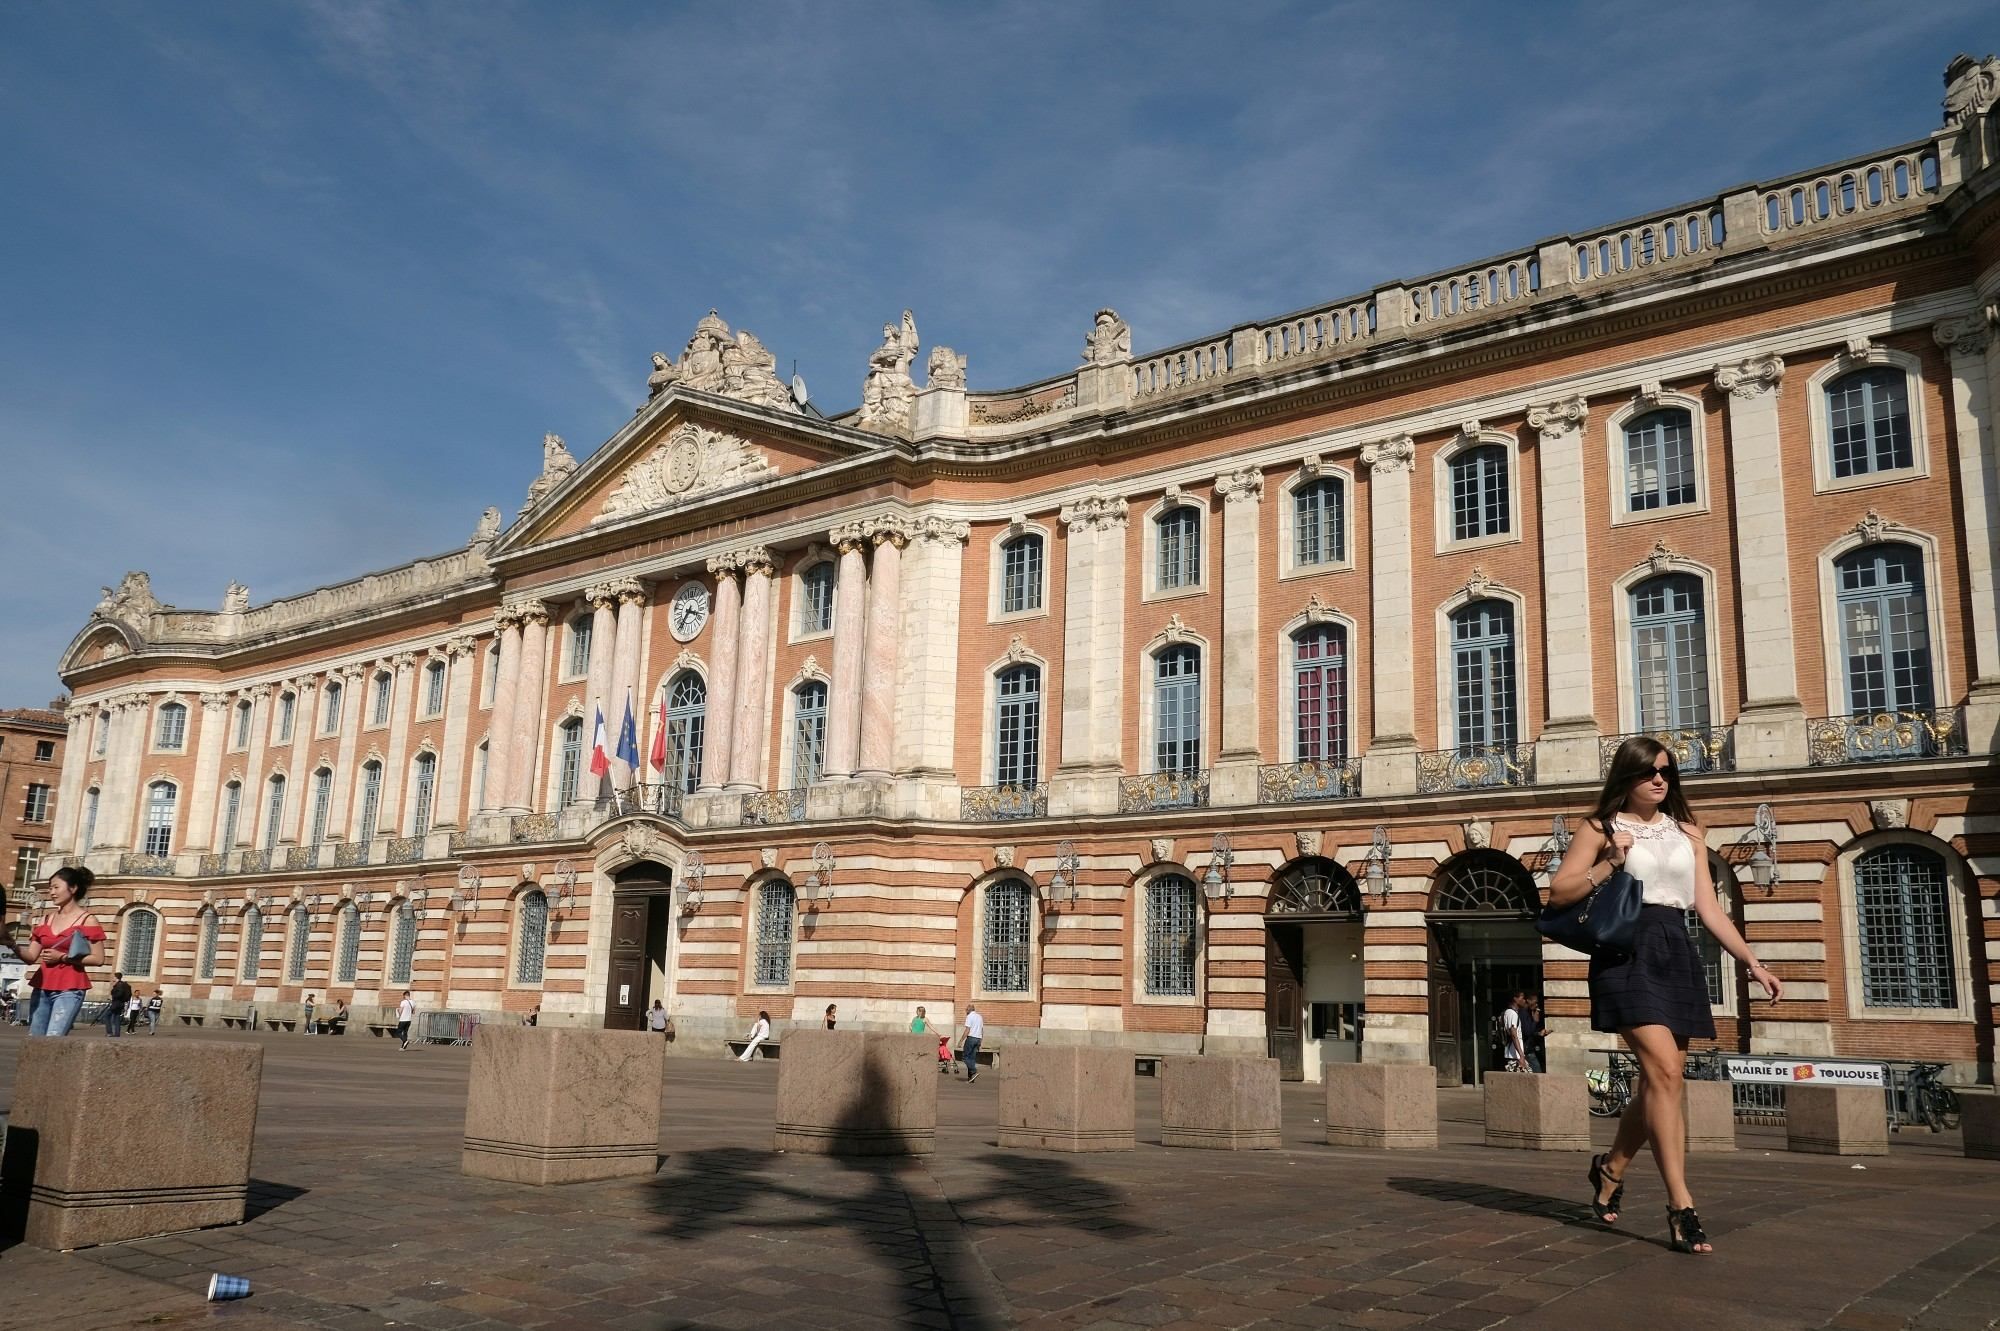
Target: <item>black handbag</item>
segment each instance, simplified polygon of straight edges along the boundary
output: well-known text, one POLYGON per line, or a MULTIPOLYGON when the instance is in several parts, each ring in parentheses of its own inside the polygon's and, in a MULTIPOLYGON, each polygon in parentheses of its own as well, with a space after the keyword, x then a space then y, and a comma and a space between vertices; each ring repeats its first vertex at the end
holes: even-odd
POLYGON ((1594 955, 1632 953, 1643 899, 1643 883, 1621 867, 1584 898, 1565 907, 1544 906, 1535 924, 1542 936, 1575 950, 1594 955))

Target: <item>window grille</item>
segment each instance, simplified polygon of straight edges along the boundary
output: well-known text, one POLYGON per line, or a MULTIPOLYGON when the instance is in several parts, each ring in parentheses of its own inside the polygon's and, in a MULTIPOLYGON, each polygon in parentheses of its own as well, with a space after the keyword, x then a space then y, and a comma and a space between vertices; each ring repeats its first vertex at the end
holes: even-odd
POLYGON ((305 978, 310 938, 310 916, 304 907, 297 907, 291 911, 292 921, 288 948, 287 981, 294 983, 302 982, 305 978))
POLYGON ((1335 624, 1304 628, 1294 638, 1293 690, 1295 713, 1295 761, 1341 763, 1347 759, 1347 670, 1345 630, 1335 624))
POLYGON ((124 921, 124 936, 119 969, 128 977, 151 975, 154 968, 154 954, 159 921, 156 913, 147 908, 138 908, 127 912, 124 921))
POLYGON ((515 979, 518 983, 539 985, 544 981, 548 924, 548 907, 546 895, 539 890, 531 890, 520 895, 518 909, 518 933, 515 979))
POLYGON ((1945 864, 1940 856, 1916 846, 1894 845, 1864 854, 1854 862, 1854 877, 1860 938, 1863 1000, 1866 1007, 1950 1009, 1957 1006, 1945 864))
POLYGON ((1450 860, 1435 885, 1431 907, 1433 911, 1532 916, 1540 911, 1540 892, 1524 866, 1507 853, 1495 850, 1475 850, 1450 860))
POLYGON ((1201 770, 1200 653, 1194 646, 1184 645, 1163 650, 1155 659, 1155 770, 1164 773, 1187 774, 1201 770))
POLYGON ((146 855, 163 856, 171 852, 177 796, 177 788, 168 782, 155 782, 149 788, 146 827, 143 848, 146 855))
POLYGON ((417 923, 412 904, 406 900, 397 903, 392 912, 392 946, 387 978, 391 985, 408 985, 411 980, 417 940, 417 923))
POLYGON ((687 793, 695 792, 700 784, 704 749, 706 688, 703 679, 692 671, 684 671, 671 682, 668 694, 665 769, 662 774, 663 781, 687 793))
POLYGON ((835 588, 835 567, 829 562, 822 562, 805 569, 800 576, 801 591, 800 634, 811 634, 831 631, 833 620, 835 588))
POLYGON ((378 823, 382 776, 382 767, 380 763, 371 761, 364 766, 361 816, 358 831, 357 840, 364 843, 375 838, 378 823))
POLYGON ((1628 510, 1634 513, 1693 503, 1696 498, 1692 422, 1689 412, 1679 409, 1661 409, 1644 414, 1626 425, 1624 432, 1628 510))
POLYGON ((1513 609, 1506 601, 1486 600, 1462 608, 1452 614, 1453 660, 1457 725, 1456 748, 1464 754, 1515 743, 1513 609))
POLYGON ((1672 574, 1646 580, 1631 591, 1631 602, 1637 723, 1642 732, 1704 726, 1709 724, 1710 711, 1703 595, 1700 579, 1688 574, 1672 574))
POLYGON ((1043 542, 1041 536, 1030 534, 1018 537, 1005 543, 1002 548, 1002 613, 1017 613, 1041 608, 1043 604, 1042 580, 1043 542))
POLYGON ((1842 646, 1850 712, 1857 713, 1929 709, 1933 703, 1932 667, 1924 577, 1920 551, 1907 545, 1885 544, 1850 551, 1836 561, 1842 646))
POLYGON ((437 761, 434 755, 424 752, 415 759, 414 768, 412 821, 410 831, 411 836, 424 836, 430 831, 433 815, 433 799, 437 761))
POLYGON ((1029 943, 1031 912, 1031 895, 1027 884, 1017 881, 1003 881, 989 885, 985 893, 985 913, 983 943, 983 988, 989 992, 1026 992, 1030 990, 1031 970, 1029 943))
POLYGON ((156 733, 156 748, 166 751, 179 751, 184 747, 186 730, 187 708, 180 703, 167 703, 160 708, 156 733))
POLYGON ((1302 567, 1337 562, 1345 558, 1345 492, 1339 481, 1331 479, 1322 479, 1301 485, 1293 494, 1295 562, 1302 567))
POLYGON ((1200 584, 1201 562, 1201 514, 1195 507, 1181 505, 1161 514, 1155 521, 1157 548, 1157 583, 1162 590, 1194 587, 1200 584))
POLYGON ((239 958, 239 978, 244 981, 254 981, 258 978, 261 965, 261 953, 263 938, 263 920, 261 911, 254 905, 244 911, 241 927, 241 954, 239 958))
POLYGON ((1146 903, 1146 993, 1158 996, 1192 996, 1196 993, 1197 925, 1197 889, 1193 882, 1182 875, 1167 874, 1148 883, 1146 903))
POLYGON ((1880 367, 1851 372, 1832 381, 1825 389, 1834 476, 1843 478, 1914 466, 1914 455, 1908 408, 1906 375, 1899 369, 1880 367))
POLYGON ((781 986, 790 983, 792 974, 793 920, 795 908, 795 893, 791 883, 774 880, 761 885, 758 896, 758 920, 755 965, 755 981, 758 985, 781 986))
POLYGON ((795 693, 792 787, 802 789, 820 780, 823 773, 827 699, 827 686, 821 681, 807 681, 799 686, 795 693))
POLYGON ((1351 874, 1334 861, 1318 857, 1299 859, 1273 879, 1268 914, 1359 916, 1361 910, 1359 889, 1351 874))
POLYGON ((352 984, 357 980, 361 924, 360 911, 353 901, 346 901, 341 907, 339 914, 340 939, 334 981, 343 984, 352 984))
POLYGON ((216 959, 219 940, 220 924, 219 914, 212 908, 205 908, 201 914, 201 928, 198 959, 197 978, 204 980, 213 980, 216 969, 216 959))
POLYGON ((1032 785, 1038 781, 1040 772, 1039 749, 1041 714, 1040 669, 1031 665, 1021 665, 1004 670, 997 679, 996 769, 995 780, 999 785, 1032 785))
POLYGON ((1510 531, 1510 511, 1507 474, 1508 458, 1506 449, 1498 445, 1484 445, 1464 450, 1453 457, 1449 464, 1454 540, 1467 540, 1502 534, 1510 531))
POLYGON ((1719 943, 1701 922, 1696 910, 1690 909, 1685 912, 1685 924, 1689 935, 1703 961, 1707 990, 1711 1007, 1722 1007, 1725 1001, 1725 973, 1722 962, 1722 953, 1719 943))

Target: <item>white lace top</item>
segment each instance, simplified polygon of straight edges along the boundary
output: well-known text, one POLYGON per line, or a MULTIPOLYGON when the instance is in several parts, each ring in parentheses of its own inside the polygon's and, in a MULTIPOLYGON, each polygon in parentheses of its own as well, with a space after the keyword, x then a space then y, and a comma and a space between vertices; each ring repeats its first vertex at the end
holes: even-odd
POLYGON ((1642 882, 1642 899, 1645 904, 1670 906, 1685 910, 1695 906, 1696 870, 1695 852, 1692 840, 1674 820, 1663 816, 1651 824, 1620 814, 1613 817, 1614 826, 1632 833, 1634 843, 1626 855, 1625 869, 1642 882))

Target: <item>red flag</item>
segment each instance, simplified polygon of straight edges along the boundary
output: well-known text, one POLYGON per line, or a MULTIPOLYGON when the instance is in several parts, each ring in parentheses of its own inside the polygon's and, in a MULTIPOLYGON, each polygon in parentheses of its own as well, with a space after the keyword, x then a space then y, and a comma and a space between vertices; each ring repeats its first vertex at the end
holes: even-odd
POLYGON ((658 701, 656 730, 650 752, 650 766, 657 771, 663 771, 666 755, 666 702, 663 694, 658 701))
POLYGON ((596 713, 592 752, 588 769, 595 775, 602 777, 608 772, 609 763, 606 751, 606 738, 601 706, 599 706, 596 713))

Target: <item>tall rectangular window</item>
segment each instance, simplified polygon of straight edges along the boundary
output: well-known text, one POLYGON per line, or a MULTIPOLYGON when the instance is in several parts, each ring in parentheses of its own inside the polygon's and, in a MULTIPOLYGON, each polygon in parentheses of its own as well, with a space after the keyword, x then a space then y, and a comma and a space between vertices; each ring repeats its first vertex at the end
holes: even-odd
POLYGON ((216 956, 219 937, 220 917, 213 907, 207 907, 201 912, 199 945, 197 967, 197 979, 212 980, 216 970, 216 956))
POLYGON ((233 739, 233 748, 246 749, 249 745, 252 722, 253 704, 247 700, 237 704, 235 715, 235 731, 233 739))
POLYGON ((1192 880, 1174 873, 1155 878, 1147 887, 1146 910, 1145 990, 1148 995, 1190 997, 1196 994, 1196 960, 1197 890, 1192 880))
POLYGON ((1861 855, 1853 865, 1860 942, 1863 1002, 1867 1007, 1949 1009, 1957 1006, 1951 927, 1951 901, 1943 859, 1926 849, 1909 845, 1892 845, 1861 855))
POLYGON ((1302 567, 1338 562, 1345 558, 1344 544, 1345 532, 1344 491, 1339 481, 1331 479, 1320 479, 1300 486, 1294 493, 1293 502, 1295 563, 1302 567))
POLYGON ((158 713, 155 744, 156 749, 169 752, 178 752, 184 748, 188 710, 184 704, 168 703, 161 706, 158 713))
POLYGON ((84 813, 79 844, 80 849, 88 850, 94 847, 94 830, 101 802, 101 791, 93 787, 86 792, 84 813))
POLYGON ((765 882, 759 889, 755 965, 755 982, 759 985, 774 986, 790 984, 792 968, 793 919, 795 908, 795 891, 788 882, 765 882))
POLYGON ((313 788, 310 836, 308 844, 317 847, 324 842, 329 813, 333 776, 330 770, 322 768, 315 772, 313 788))
POLYGON ((1293 690, 1294 694, 1295 762, 1343 763, 1347 757, 1347 710, 1345 633, 1338 625, 1320 625, 1301 629, 1294 639, 1293 690))
POLYGON ((1628 423, 1624 430, 1628 511, 1635 513, 1694 503, 1696 499, 1692 423, 1690 413, 1677 407, 1651 411, 1628 423))
POLYGON ((155 782, 148 789, 146 824, 143 848, 145 855, 162 856, 170 853, 174 826, 177 791, 175 786, 167 782, 155 782))
POLYGON ((1169 510, 1155 519, 1157 550, 1157 583, 1161 591, 1199 586, 1201 573, 1201 514, 1195 507, 1183 505, 1169 510))
POLYGON ((358 973, 358 956, 361 928, 360 912, 352 900, 342 903, 339 914, 340 937, 335 972, 335 982, 341 984, 354 984, 358 973))
POLYGON ((1835 379, 1825 390, 1834 476, 1842 478, 1914 466, 1914 454, 1907 399, 1907 377, 1901 369, 1883 367, 1858 370, 1835 379))
POLYGON ((383 725, 388 723, 391 711, 393 691, 393 676, 386 672, 375 675, 373 685, 371 725, 383 725))
POLYGON ((557 799, 558 807, 566 806, 577 799, 581 775, 583 746, 583 723, 581 719, 573 719, 560 726, 560 740, 557 799))
POLYGON ((1515 719, 1513 620, 1512 605, 1494 599, 1466 606, 1452 615, 1453 667, 1457 725, 1456 748, 1463 755, 1490 748, 1510 747, 1516 742, 1515 719))
POLYGON ((1637 720, 1640 730, 1650 732, 1707 726, 1710 715, 1702 589, 1699 580, 1690 575, 1676 574, 1650 579, 1632 590, 1631 601, 1637 720))
POLYGON ((280 696, 278 704, 277 731, 276 741, 279 745, 292 742, 295 720, 297 699, 295 694, 288 692, 280 696))
POLYGON ((382 778, 382 768, 380 762, 370 762, 364 766, 362 776, 362 793, 361 814, 357 837, 357 841, 366 842, 374 838, 378 825, 382 778))
POLYGON ((800 576, 801 604, 799 614, 799 631, 802 635, 829 632, 832 628, 835 591, 835 568, 831 562, 820 562, 803 571, 800 576))
POLYGON ((1189 774, 1201 769, 1200 654, 1197 648, 1185 645, 1166 649, 1155 658, 1155 772, 1189 774))
POLYGON ((1029 887, 1017 879, 993 883, 986 889, 982 944, 982 984, 987 992, 1027 993, 1031 986, 1030 926, 1031 908, 1029 887))
POLYGON ((441 716, 444 712, 446 700, 447 668, 445 662, 435 661, 427 665, 425 672, 425 693, 424 714, 429 717, 441 716))
POLYGON ((1508 457, 1505 447, 1489 444, 1466 449, 1453 457, 1448 466, 1452 511, 1453 539, 1462 541, 1502 534, 1509 531, 1511 522, 1508 477, 1508 457))
POLYGON ((802 789, 820 780, 823 773, 827 699, 827 687, 823 682, 809 681, 798 687, 794 694, 794 715, 792 787, 802 789))
POLYGON ((94 729, 93 750, 93 758, 104 758, 107 752, 111 725, 111 713, 107 711, 98 713, 94 729))
POLYGON ((700 676, 688 669, 675 677, 668 691, 665 749, 666 766, 662 774, 663 781, 692 794, 700 785, 704 750, 706 684, 700 676))
POLYGON ((1043 604, 1043 542, 1041 536, 1029 534, 1008 541, 1002 548, 1002 612, 1010 614, 1040 609, 1043 604))
POLYGON ((428 834, 432 823, 436 760, 434 755, 427 753, 418 755, 414 765, 412 821, 410 832, 412 836, 423 836, 428 834))
POLYGON ((387 978, 390 985, 407 985, 411 982, 417 939, 417 923, 411 903, 406 900, 399 902, 392 914, 392 935, 387 978))
POLYGON ((32 823, 39 823, 48 821, 50 802, 50 787, 44 784, 29 784, 26 789, 23 820, 32 823))
POLYGON ((995 783, 1005 786, 1029 786, 1039 782, 1039 752, 1041 709, 1040 670, 1032 665, 1020 665, 1002 672, 996 681, 997 703, 995 783))
POLYGON ((581 678, 588 675, 593 647, 594 620, 591 612, 584 612, 570 621, 568 627, 568 651, 565 674, 566 678, 581 678))
POLYGON ((343 686, 337 682, 330 681, 326 684, 323 696, 323 710, 321 728, 322 734, 333 734, 339 729, 343 686))
POLYGON ((223 820, 218 850, 224 853, 234 849, 236 843, 240 813, 242 787, 240 783, 232 782, 225 786, 223 794, 223 820))
POLYGON ((13 881, 16 894, 26 894, 33 889, 38 880, 41 852, 39 847, 25 846, 18 847, 13 881))
POLYGON ((264 850, 275 849, 280 836, 285 804, 285 783, 283 777, 273 777, 269 783, 268 794, 267 822, 264 837, 264 850))

